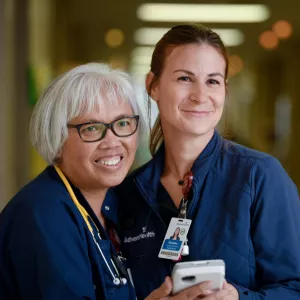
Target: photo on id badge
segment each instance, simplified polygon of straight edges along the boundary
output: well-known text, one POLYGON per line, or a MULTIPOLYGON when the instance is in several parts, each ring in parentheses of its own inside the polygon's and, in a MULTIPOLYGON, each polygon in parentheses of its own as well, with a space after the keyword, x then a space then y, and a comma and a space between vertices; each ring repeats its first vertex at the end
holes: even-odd
POLYGON ((186 240, 189 229, 191 224, 191 220, 187 219, 172 218, 163 241, 158 257, 163 258, 169 259, 176 260, 178 259, 181 253, 184 242, 186 240))

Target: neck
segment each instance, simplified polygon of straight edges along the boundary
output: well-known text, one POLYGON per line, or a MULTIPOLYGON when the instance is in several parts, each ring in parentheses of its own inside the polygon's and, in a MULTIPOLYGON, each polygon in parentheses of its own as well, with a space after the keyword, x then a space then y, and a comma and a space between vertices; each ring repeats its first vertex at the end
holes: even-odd
POLYGON ((99 220, 102 226, 105 228, 105 219, 101 211, 103 202, 104 202, 105 197, 107 190, 107 189, 103 190, 93 191, 86 190, 82 188, 79 187, 80 191, 87 201, 95 214, 99 220))
POLYGON ((165 163, 163 176, 169 176, 174 177, 177 181, 183 178, 186 173, 190 170, 193 164, 199 155, 200 155, 211 139, 215 131, 212 131, 207 134, 200 136, 196 138, 192 138, 186 135, 175 133, 177 135, 169 134, 164 134, 165 148, 165 163))
POLYGON ((105 219, 102 214, 101 211, 102 205, 106 195, 108 188, 104 187, 98 188, 97 189, 90 187, 92 188, 85 188, 74 178, 73 177, 67 170, 62 163, 61 165, 60 163, 59 167, 64 174, 72 183, 74 185, 78 188, 88 203, 104 228, 105 228, 105 219))
POLYGON ((95 189, 91 188, 86 188, 84 187, 73 178, 72 175, 68 174, 63 165, 59 166, 61 170, 67 177, 72 183, 74 185, 78 188, 89 204, 95 214, 104 228, 105 228, 105 220, 101 212, 102 205, 104 201, 108 188, 103 187, 95 189))

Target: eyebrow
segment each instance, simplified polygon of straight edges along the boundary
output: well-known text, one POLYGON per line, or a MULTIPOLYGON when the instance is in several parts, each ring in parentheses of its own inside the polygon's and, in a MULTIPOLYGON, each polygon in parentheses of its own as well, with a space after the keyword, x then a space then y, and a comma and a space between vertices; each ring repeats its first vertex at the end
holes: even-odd
MULTIPOLYGON (((177 71, 176 69, 173 73, 181 72, 194 76, 196 75, 192 72, 184 69, 179 69, 177 71)), ((213 72, 215 73, 210 73, 206 76, 210 77, 221 76, 223 79, 224 77, 221 73, 217 72, 213 72)))
POLYGON ((223 79, 224 77, 221 73, 217 72, 215 73, 211 73, 207 75, 210 77, 221 76, 223 79))
POLYGON ((177 69, 179 70, 175 70, 173 73, 181 72, 186 73, 190 75, 196 76, 195 75, 193 72, 187 70, 181 69, 177 69))
MULTIPOLYGON (((97 120, 95 119, 89 119, 84 122, 82 123, 105 123, 107 122, 97 120)), ((117 116, 114 118, 114 121, 124 117, 132 116, 134 114, 121 114, 117 116)))

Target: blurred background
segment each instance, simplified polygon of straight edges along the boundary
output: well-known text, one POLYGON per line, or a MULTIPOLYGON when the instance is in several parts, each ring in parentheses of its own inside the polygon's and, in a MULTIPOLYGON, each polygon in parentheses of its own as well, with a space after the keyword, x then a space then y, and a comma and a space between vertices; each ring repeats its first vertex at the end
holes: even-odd
MULTIPOLYGON (((41 92, 53 78, 76 65, 92 61, 103 61, 129 72, 133 75, 141 104, 144 105, 146 98, 144 78, 148 71, 153 46, 164 33, 173 25, 191 22, 203 24, 215 30, 220 34, 228 48, 230 56, 230 71, 228 105, 226 114, 227 124, 227 133, 231 139, 245 145, 271 154, 279 159, 295 183, 300 187, 300 161, 298 155, 300 148, 299 134, 300 126, 300 35, 299 0, 231 0, 227 1, 215 0, 200 1, 194 0, 177 0, 158 2, 139 0, 84 0, 0 0, 0 198, 0 210, 18 189, 40 172, 46 165, 30 145, 28 134, 28 126, 32 110, 41 92)), ((145 140, 138 152, 136 166, 150 158, 145 136, 145 140)), ((156 111, 153 105, 154 116, 156 111)))

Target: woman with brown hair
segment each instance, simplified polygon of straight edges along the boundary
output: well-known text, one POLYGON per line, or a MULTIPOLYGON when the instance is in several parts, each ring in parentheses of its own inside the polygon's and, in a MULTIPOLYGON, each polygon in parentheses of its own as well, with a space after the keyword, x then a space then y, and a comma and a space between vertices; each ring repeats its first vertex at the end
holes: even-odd
POLYGON ((179 233, 180 235, 180 229, 181 228, 177 227, 174 232, 174 233, 170 238, 170 239, 179 240, 180 240, 179 233))
MULTIPOLYGON (((222 290, 212 293, 203 285, 203 293, 200 297, 207 300, 218 299, 232 300, 237 299, 300 299, 300 240, 299 236, 300 220, 300 206, 297 188, 276 159, 269 155, 242 146, 224 139, 218 134, 216 127, 221 119, 226 101, 228 65, 226 50, 222 41, 216 33, 204 27, 189 25, 179 25, 169 30, 156 45, 151 62, 151 69, 146 78, 146 86, 148 94, 158 104, 159 114, 151 134, 150 147, 154 158, 124 181, 118 189, 118 193, 124 197, 120 207, 121 215, 119 227, 123 243, 122 252, 128 258, 138 298, 142 299, 161 284, 165 277, 170 275, 175 262, 171 259, 164 259, 158 257, 170 220, 175 217, 190 219, 192 223, 185 244, 190 250, 182 255, 182 261, 224 259, 226 266, 226 281, 222 290), (123 201, 127 194, 129 199, 123 201)), ((156 298, 167 297, 167 291, 156 298)))

